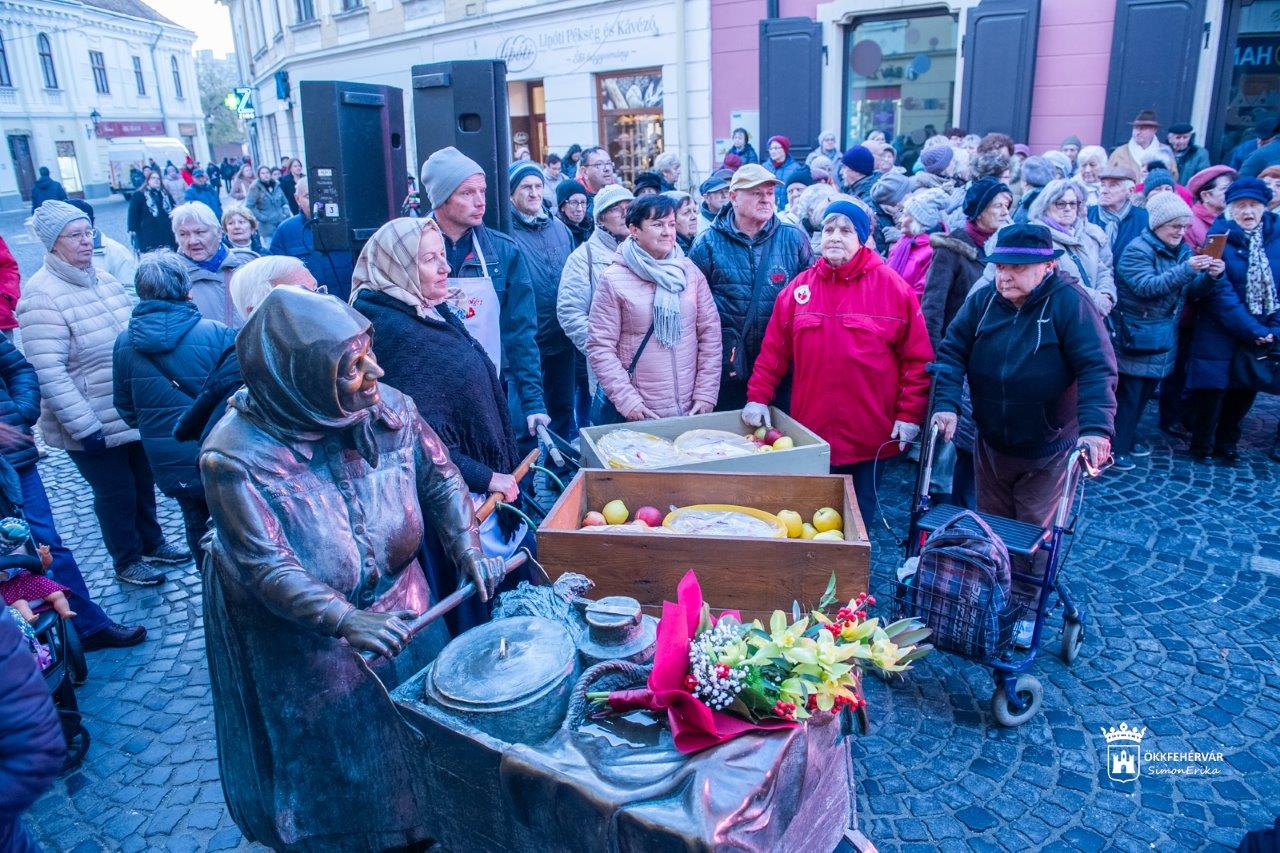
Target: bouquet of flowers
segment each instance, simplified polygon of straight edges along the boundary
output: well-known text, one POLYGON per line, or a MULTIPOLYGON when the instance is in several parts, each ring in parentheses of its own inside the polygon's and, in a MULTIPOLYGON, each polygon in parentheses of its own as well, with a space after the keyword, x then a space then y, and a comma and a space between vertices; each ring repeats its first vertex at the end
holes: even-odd
POLYGON ((588 698, 618 712, 639 709, 667 712, 676 747, 686 753, 696 752, 754 730, 791 727, 817 713, 838 713, 843 709, 855 710, 866 703, 857 693, 860 668, 867 663, 886 673, 903 671, 932 648, 921 643, 931 632, 915 619, 904 619, 885 626, 865 611, 876 599, 863 593, 829 617, 826 612, 836 600, 834 575, 817 608, 805 616, 796 605, 790 619, 783 611, 775 611, 766 629, 758 620, 744 625, 735 613, 727 612, 716 622, 703 600, 695 573, 690 570, 677 587, 677 603, 666 602, 659 625, 653 669, 645 689, 588 693, 588 698))

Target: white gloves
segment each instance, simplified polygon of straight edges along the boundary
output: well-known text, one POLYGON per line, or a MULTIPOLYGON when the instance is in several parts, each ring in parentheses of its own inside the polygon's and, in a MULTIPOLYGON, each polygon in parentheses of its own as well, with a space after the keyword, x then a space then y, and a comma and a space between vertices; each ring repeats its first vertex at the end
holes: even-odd
POLYGON ((895 421, 891 432, 890 439, 899 439, 899 451, 905 450, 908 445, 916 440, 919 435, 921 430, 919 425, 900 421, 895 421))
POLYGON ((746 404, 741 416, 742 421, 747 425, 753 427, 771 427, 769 407, 764 404, 750 402, 746 404))

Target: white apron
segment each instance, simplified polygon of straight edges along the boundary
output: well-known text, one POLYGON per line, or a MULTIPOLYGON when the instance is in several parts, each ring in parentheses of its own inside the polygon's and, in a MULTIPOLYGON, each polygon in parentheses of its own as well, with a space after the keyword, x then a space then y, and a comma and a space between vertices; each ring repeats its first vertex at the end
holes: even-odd
POLYGON ((462 312, 464 326, 483 348, 500 376, 502 369, 502 354, 500 316, 500 304, 480 244, 473 229, 472 236, 473 247, 484 274, 478 277, 460 277, 450 276, 447 280, 448 290, 445 302, 462 312))

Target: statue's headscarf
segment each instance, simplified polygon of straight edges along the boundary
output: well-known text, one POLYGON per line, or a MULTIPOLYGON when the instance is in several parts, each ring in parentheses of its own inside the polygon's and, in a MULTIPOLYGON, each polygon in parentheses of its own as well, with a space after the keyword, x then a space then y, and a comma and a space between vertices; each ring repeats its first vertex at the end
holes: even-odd
POLYGON ((342 408, 337 388, 338 370, 343 354, 357 337, 370 333, 370 321, 335 298, 296 287, 274 287, 237 335, 236 350, 246 387, 233 398, 232 405, 283 442, 316 441, 332 430, 347 433, 355 449, 375 468, 378 454, 373 432, 374 423, 381 420, 393 429, 401 428, 401 420, 381 402, 368 409, 348 413, 342 408))

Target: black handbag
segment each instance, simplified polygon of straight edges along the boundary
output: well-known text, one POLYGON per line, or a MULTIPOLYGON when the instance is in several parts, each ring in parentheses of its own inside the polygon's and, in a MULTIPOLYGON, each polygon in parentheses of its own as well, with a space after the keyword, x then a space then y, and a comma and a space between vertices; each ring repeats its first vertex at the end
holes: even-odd
POLYGON ((1133 355, 1153 355, 1169 351, 1174 348, 1176 337, 1176 318, 1153 319, 1126 317, 1119 311, 1112 311, 1108 318, 1111 322, 1113 345, 1118 351, 1133 355))
POLYGON ((1233 354, 1229 372, 1230 387, 1272 394, 1280 394, 1280 345, 1272 344, 1263 346, 1250 344, 1237 346, 1233 354))
MULTIPOLYGON (((590 406, 589 419, 593 426, 618 424, 624 422, 625 418, 608 398, 601 383, 597 379, 597 387, 590 406)), ((654 326, 651 324, 633 358, 628 368, 628 375, 633 378, 638 362, 654 331, 654 326)))

